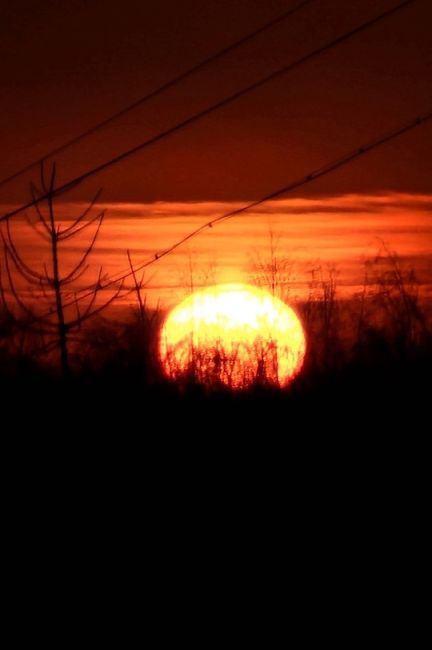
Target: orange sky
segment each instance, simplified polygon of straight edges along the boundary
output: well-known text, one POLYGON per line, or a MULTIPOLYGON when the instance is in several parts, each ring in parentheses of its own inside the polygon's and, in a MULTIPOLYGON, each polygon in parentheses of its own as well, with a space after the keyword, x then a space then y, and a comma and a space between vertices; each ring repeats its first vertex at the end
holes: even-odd
MULTIPOLYGON (((321 264, 325 270, 329 264, 337 266, 340 297, 352 294, 363 280, 363 261, 375 255, 383 242, 402 257, 407 265, 414 267, 429 293, 432 285, 432 195, 387 194, 377 195, 351 195, 317 199, 294 198, 269 202, 256 211, 239 216, 208 229, 188 244, 152 265, 146 272, 148 301, 153 305, 160 301, 165 306, 172 306, 190 290, 191 279, 194 286, 208 283, 249 281, 257 262, 268 262, 271 237, 274 243, 276 255, 292 261, 290 294, 292 298, 306 296, 311 267, 321 264)), ((117 203, 103 206, 107 213, 93 257, 89 273, 82 284, 92 279, 101 264, 109 277, 128 268, 126 249, 130 249, 134 262, 139 263, 173 243, 199 225, 241 204, 224 202, 178 203, 157 202, 150 204, 135 204, 117 203)), ((17 219, 13 223, 16 242, 28 262, 42 267, 45 258, 43 241, 37 239, 28 225, 17 219)), ((71 239, 63 254, 63 269, 67 269, 76 257, 82 243, 71 239)), ((58 213, 64 218, 70 217, 83 207, 77 204, 58 205, 58 213)))

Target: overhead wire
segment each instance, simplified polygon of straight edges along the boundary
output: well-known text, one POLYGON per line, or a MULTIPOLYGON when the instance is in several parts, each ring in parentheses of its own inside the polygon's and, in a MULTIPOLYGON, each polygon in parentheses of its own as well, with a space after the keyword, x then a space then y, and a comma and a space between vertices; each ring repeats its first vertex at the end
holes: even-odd
MULTIPOLYGON (((332 173, 359 158, 424 124, 432 119, 432 108, 426 112, 399 125, 390 131, 382 134, 340 157, 335 159, 289 183, 271 192, 260 198, 212 219, 201 225, 168 247, 154 254, 142 263, 133 267, 128 271, 113 277, 100 288, 106 289, 119 283, 150 266, 173 252, 188 241, 196 237, 204 231, 222 222, 240 215, 253 209, 271 200, 287 194, 332 173)), ((92 295, 91 291, 77 298, 82 301, 92 295)), ((65 306, 66 307, 74 305, 76 300, 65 306)))
MULTIPOLYGON (((174 251, 189 240, 197 236, 206 229, 224 221, 240 215, 269 201, 291 192, 335 171, 360 157, 423 124, 432 119, 432 108, 431 110, 408 121, 392 130, 377 137, 342 156, 275 190, 258 199, 223 214, 210 220, 198 227, 166 249, 156 253, 146 261, 134 267, 134 271, 138 272, 174 251)), ((128 277, 130 273, 113 279, 112 282, 117 282, 128 277)))
POLYGON ((1 187, 50 159, 108 126, 110 124, 123 117, 139 107, 144 105, 170 89, 175 87, 190 77, 214 63, 220 59, 273 28, 284 21, 293 16, 306 6, 317 0, 303 0, 294 6, 232 43, 211 55, 157 87, 131 103, 77 135, 58 146, 52 149, 42 156, 26 165, 17 171, 0 180, 1 187))
POLYGON ((386 19, 417 1, 418 0, 404 0, 391 8, 379 14, 355 27, 286 65, 276 70, 257 81, 243 88, 185 119, 173 126, 155 135, 141 143, 90 169, 80 175, 56 188, 51 194, 44 193, 25 204, 4 214, 0 218, 0 223, 18 214, 51 197, 57 196, 70 190, 96 174, 122 161, 199 120, 228 105, 243 96, 255 90, 313 59, 317 57, 386 19))

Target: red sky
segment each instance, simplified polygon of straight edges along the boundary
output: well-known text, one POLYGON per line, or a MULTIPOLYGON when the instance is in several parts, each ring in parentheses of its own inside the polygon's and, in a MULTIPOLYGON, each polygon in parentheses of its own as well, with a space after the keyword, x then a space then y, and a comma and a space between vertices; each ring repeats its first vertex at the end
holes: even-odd
MULTIPOLYGON (((299 176, 430 107, 432 96, 432 2, 419 0, 414 5, 345 44, 179 133, 94 179, 79 191, 83 197, 102 185, 106 202, 248 200, 299 176)), ((0 104, 1 178, 137 98, 168 79, 294 5, 294 0, 147 0, 73 0, 65 1, 1 0, 2 16, 0 27, 0 73, 2 100, 0 104)), ((61 179, 68 179, 256 79, 396 4, 396 0, 317 0, 294 17, 168 93, 58 158, 61 179)), ((310 187, 310 194, 329 194, 393 191, 430 193, 432 189, 432 126, 431 122, 386 147, 310 187)), ((28 199, 28 176, 0 190, 1 203, 28 199)))
MULTIPOLYGON (((126 268, 125 250, 130 247, 137 262, 170 244, 208 218, 222 214, 238 203, 261 197, 404 122, 432 108, 432 1, 418 0, 413 5, 339 47, 90 180, 64 198, 60 211, 64 216, 77 201, 85 201, 100 187, 104 188, 100 206, 109 209, 94 262, 103 264, 110 274, 126 268)), ((134 0, 0 1, 0 143, 0 180, 220 49, 295 5, 296 0, 134 0)), ((291 196, 217 227, 149 270, 151 301, 175 302, 188 279, 189 249, 198 278, 211 266, 215 281, 247 280, 252 256, 267 255, 269 226, 280 238, 281 253, 293 260, 304 284, 308 264, 338 264, 341 281, 353 289, 362 278, 362 258, 375 254, 383 240, 418 269, 424 282, 429 282, 432 251, 432 121, 291 196)), ((297 15, 162 96, 57 157, 60 182, 68 180, 303 55, 396 4, 398 0, 316 0, 297 15)), ((30 180, 38 180, 32 172, 0 188, 0 203, 4 206, 28 201, 30 180)), ((42 250, 17 221, 17 236, 32 262, 42 261, 42 250)))
MULTIPOLYGON (((432 297, 432 195, 386 194, 382 195, 347 195, 309 200, 297 198, 270 202, 257 211, 219 224, 148 268, 145 277, 148 281, 146 293, 150 304, 173 305, 194 287, 222 282, 245 282, 262 278, 256 267, 269 262, 272 236, 275 257, 288 261, 288 270, 281 279, 290 282, 290 298, 304 298, 308 295, 312 269, 322 267, 323 279, 328 279, 328 269, 336 268, 339 298, 348 297, 361 288, 364 278, 364 261, 373 259, 384 246, 397 253, 405 270, 414 267, 425 294, 432 297)), ((233 208, 236 204, 215 202, 187 203, 159 202, 151 204, 114 203, 106 206, 107 213, 93 257, 90 272, 80 281, 82 286, 94 280, 101 265, 110 276, 128 269, 126 250, 130 249, 134 263, 139 264, 179 239, 200 224, 233 208)), ((47 249, 45 241, 36 238, 33 231, 23 220, 15 220, 13 228, 15 243, 27 262, 42 271, 47 249)), ((70 269, 84 243, 93 235, 87 231, 82 241, 69 240, 61 257, 63 271, 70 269)), ((85 206, 72 204, 60 205, 58 213, 66 217, 76 215, 85 206)))

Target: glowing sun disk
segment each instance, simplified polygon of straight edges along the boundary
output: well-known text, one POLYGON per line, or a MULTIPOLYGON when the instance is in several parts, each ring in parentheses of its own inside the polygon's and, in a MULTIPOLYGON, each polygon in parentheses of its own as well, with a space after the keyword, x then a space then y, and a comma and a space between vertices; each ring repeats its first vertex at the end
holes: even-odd
POLYGON ((305 352, 305 336, 300 320, 292 308, 262 289, 247 285, 232 284, 209 287, 196 292, 184 300, 170 312, 162 328, 160 343, 160 357, 165 373, 173 379, 180 379, 192 374, 194 379, 205 384, 223 384, 236 388, 246 387, 256 382, 284 386, 300 371, 305 352))

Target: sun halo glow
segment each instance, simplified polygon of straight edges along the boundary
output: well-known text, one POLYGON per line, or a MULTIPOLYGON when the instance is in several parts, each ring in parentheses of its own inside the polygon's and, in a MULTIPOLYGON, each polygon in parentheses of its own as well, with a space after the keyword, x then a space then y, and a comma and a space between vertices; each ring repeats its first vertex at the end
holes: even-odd
POLYGON ((208 385, 223 385, 238 389, 261 383, 268 385, 286 386, 299 371, 303 362, 306 344, 303 328, 295 311, 280 300, 262 289, 244 284, 228 284, 205 288, 195 292, 171 310, 162 328, 160 342, 160 358, 165 374, 172 379, 179 380, 189 376, 200 383, 208 385))

